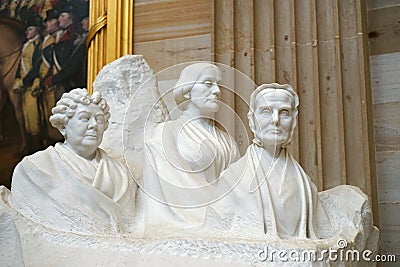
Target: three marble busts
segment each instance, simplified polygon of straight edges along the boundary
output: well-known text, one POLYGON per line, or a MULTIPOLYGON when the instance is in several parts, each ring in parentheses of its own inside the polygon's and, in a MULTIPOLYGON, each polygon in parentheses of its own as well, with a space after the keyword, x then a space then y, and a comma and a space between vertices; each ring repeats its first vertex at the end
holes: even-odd
MULTIPOLYGON (((140 266, 185 266, 206 264, 210 266, 264 266, 264 262, 257 262, 257 252, 266 246, 283 250, 321 250, 337 247, 337 239, 344 240, 359 250, 368 249, 376 251, 378 231, 372 224, 372 216, 367 196, 358 188, 344 185, 318 193, 315 185, 288 150, 297 121, 298 96, 291 86, 274 83, 261 85, 251 94, 248 120, 255 139, 241 158, 234 139, 214 118, 220 106, 219 100, 222 72, 217 65, 206 62, 190 64, 182 70, 171 91, 181 113, 176 119, 168 119, 167 113, 150 68, 141 56, 126 56, 105 67, 94 82, 95 92, 90 96, 86 89, 76 89, 64 94, 54 109, 50 121, 65 137, 66 141, 22 159, 14 171, 11 192, 0 186, 0 252, 0 263, 23 265, 23 263, 68 266, 84 262, 88 265, 128 265, 133 262, 140 266), (2 225, 6 225, 8 230, 1 231, 2 225), (111 108, 103 96, 108 98, 111 108), (144 125, 151 118, 151 124, 144 125), (109 125, 112 129, 105 133, 109 125)), ((315 266, 315 261, 297 264, 279 262, 276 266, 315 266)), ((324 261, 316 266, 328 266, 337 264, 324 261)))

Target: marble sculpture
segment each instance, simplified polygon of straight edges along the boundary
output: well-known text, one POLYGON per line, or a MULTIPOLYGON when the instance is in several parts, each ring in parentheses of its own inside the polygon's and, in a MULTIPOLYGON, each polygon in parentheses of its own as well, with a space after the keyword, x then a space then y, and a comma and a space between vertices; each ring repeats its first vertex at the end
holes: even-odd
POLYGON ((240 156, 234 139, 218 125, 213 116, 218 110, 219 106, 218 97, 220 93, 219 85, 222 81, 220 68, 210 63, 195 63, 183 69, 178 80, 172 90, 178 108, 184 112, 175 120, 171 120, 161 123, 155 128, 152 136, 145 139, 145 149, 143 155, 143 177, 140 186, 143 192, 138 200, 143 209, 143 219, 146 235, 158 235, 159 230, 165 232, 168 227, 173 231, 189 228, 200 228, 204 222, 206 209, 218 180, 219 174, 240 156))
POLYGON ((108 120, 110 116, 108 104, 98 91, 89 96, 87 89, 76 89, 64 94, 53 109, 50 121, 61 133, 65 139, 65 143, 58 143, 23 159, 16 167, 13 174, 11 203, 16 210, 26 217, 47 227, 61 231, 83 234, 102 235, 115 235, 119 233, 129 232, 133 221, 135 197, 137 186, 124 165, 108 156, 106 152, 98 147, 102 140, 103 132, 108 128, 108 120))
MULTIPOLYGON (((316 187, 312 181, 288 150, 297 121, 299 99, 296 93, 290 85, 273 83, 260 85, 251 95, 248 116, 250 128, 254 135, 253 143, 248 148, 244 156, 227 168, 221 176, 214 194, 214 202, 209 205, 207 211, 207 227, 214 230, 213 235, 220 235, 254 240, 259 239, 263 240, 292 239, 315 239, 328 238, 341 233, 350 239, 357 235, 363 226, 356 218, 360 216, 370 220, 370 211, 368 207, 355 207, 338 202, 331 197, 332 191, 328 190, 318 194, 316 187), (329 209, 333 204, 340 208, 341 215, 341 222, 335 225, 334 215, 329 213, 329 209), (340 228, 346 228, 348 232, 342 232, 340 228), (325 204, 321 198, 325 199, 325 204)), ((351 199, 368 198, 358 188, 351 186, 342 186, 341 190, 351 199)), ((365 246, 365 240, 361 240, 360 246, 365 246)))
MULTIPOLYGON (((183 69, 172 90, 177 106, 182 112, 178 119, 169 120, 168 111, 161 98, 154 75, 142 56, 129 55, 115 61, 101 71, 94 84, 95 91, 91 96, 86 89, 76 89, 64 94, 54 109, 49 121, 65 136, 65 142, 57 144, 23 159, 14 170, 11 192, 5 186, 0 186, 0 266, 70 266, 81 264, 88 266, 122 266, 126 265, 151 266, 265 266, 265 262, 257 261, 258 252, 265 247, 289 251, 320 250, 337 248, 338 240, 344 240, 353 249, 377 251, 378 229, 372 225, 372 216, 367 196, 356 187, 343 185, 323 192, 317 192, 315 185, 288 150, 297 121, 299 98, 291 86, 274 83, 261 85, 251 95, 248 120, 255 139, 241 158, 235 141, 214 118, 219 106, 218 98, 223 74, 218 66, 207 62, 193 63, 183 69), (108 105, 102 93, 112 105, 108 105), (110 124, 111 130, 105 132, 110 124)), ((334 262, 326 260, 320 262, 270 262, 271 266, 354 266, 354 262, 334 262)))

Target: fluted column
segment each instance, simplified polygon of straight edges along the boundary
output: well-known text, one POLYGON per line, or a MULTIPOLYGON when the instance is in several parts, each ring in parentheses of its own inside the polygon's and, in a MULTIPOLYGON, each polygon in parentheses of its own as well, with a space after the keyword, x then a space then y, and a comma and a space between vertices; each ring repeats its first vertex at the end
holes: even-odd
MULTIPOLYGON (((234 9, 234 4, 232 0, 215 0, 214 5, 215 10, 214 17, 214 46, 213 44, 214 61, 233 67, 234 65, 234 17, 232 16, 234 9)), ((224 70, 224 85, 222 88, 222 92, 221 96, 222 100, 231 109, 221 109, 216 119, 224 122, 223 124, 229 133, 235 133, 235 117, 232 111, 235 109, 234 76, 232 72, 224 70)))
POLYGON ((236 121, 235 130, 235 137, 237 141, 240 152, 244 153, 247 148, 250 131, 248 126, 247 119, 248 105, 246 102, 249 98, 254 87, 249 84, 247 79, 244 79, 242 73, 248 77, 252 80, 254 80, 254 40, 253 1, 245 0, 234 0, 234 30, 234 67, 241 72, 241 73, 235 73, 235 91, 236 95, 235 100, 235 111, 237 111, 239 121, 236 121))
POLYGON ((272 82, 275 81, 275 37, 273 33, 274 31, 274 0, 254 0, 254 71, 255 75, 254 80, 257 85, 268 81, 272 82))
POLYGON ((317 31, 319 74, 319 92, 321 107, 320 113, 321 117, 321 139, 322 161, 323 188, 329 188, 346 183, 346 175, 345 154, 343 112, 341 66, 339 30, 339 19, 337 5, 337 1, 325 0, 316 0, 317 14, 317 31))
POLYGON ((296 70, 298 78, 297 88, 297 92, 301 100, 299 110, 301 111, 298 119, 299 147, 299 159, 308 173, 314 180, 319 190, 323 189, 322 171, 321 138, 321 129, 319 91, 314 89, 319 88, 318 73, 318 47, 317 42, 316 11, 315 0, 295 0, 295 21, 296 35, 296 70))

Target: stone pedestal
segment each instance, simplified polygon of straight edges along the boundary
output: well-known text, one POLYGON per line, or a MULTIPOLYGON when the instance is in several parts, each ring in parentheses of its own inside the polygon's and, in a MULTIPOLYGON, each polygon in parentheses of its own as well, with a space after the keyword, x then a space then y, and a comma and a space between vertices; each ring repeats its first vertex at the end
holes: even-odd
POLYGON ((220 267, 241 266, 362 266, 375 266, 375 262, 366 262, 363 258, 363 252, 368 250, 367 256, 372 259, 377 250, 378 230, 371 227, 364 249, 356 252, 354 244, 346 241, 345 237, 339 234, 332 238, 321 240, 283 240, 273 241, 229 240, 229 237, 223 238, 176 238, 144 239, 133 236, 118 236, 109 238, 79 235, 56 231, 35 223, 24 217, 12 208, 8 201, 11 191, 1 186, 0 217, 0 262, 2 266, 138 266, 142 267, 163 266, 169 267, 189 266, 193 267, 200 266, 220 267), (357 256, 358 254, 360 261, 353 260, 357 256))

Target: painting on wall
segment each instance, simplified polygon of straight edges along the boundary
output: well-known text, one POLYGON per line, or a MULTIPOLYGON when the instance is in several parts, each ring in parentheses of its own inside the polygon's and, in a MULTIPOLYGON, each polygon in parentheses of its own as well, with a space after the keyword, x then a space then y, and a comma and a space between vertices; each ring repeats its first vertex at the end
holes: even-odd
POLYGON ((89 0, 0 0, 0 124, 0 184, 10 187, 11 183, 12 172, 16 164, 24 157, 63 140, 61 134, 51 126, 48 119, 51 114, 51 110, 64 92, 67 92, 74 88, 85 88, 87 77, 86 39, 88 31, 89 0))

